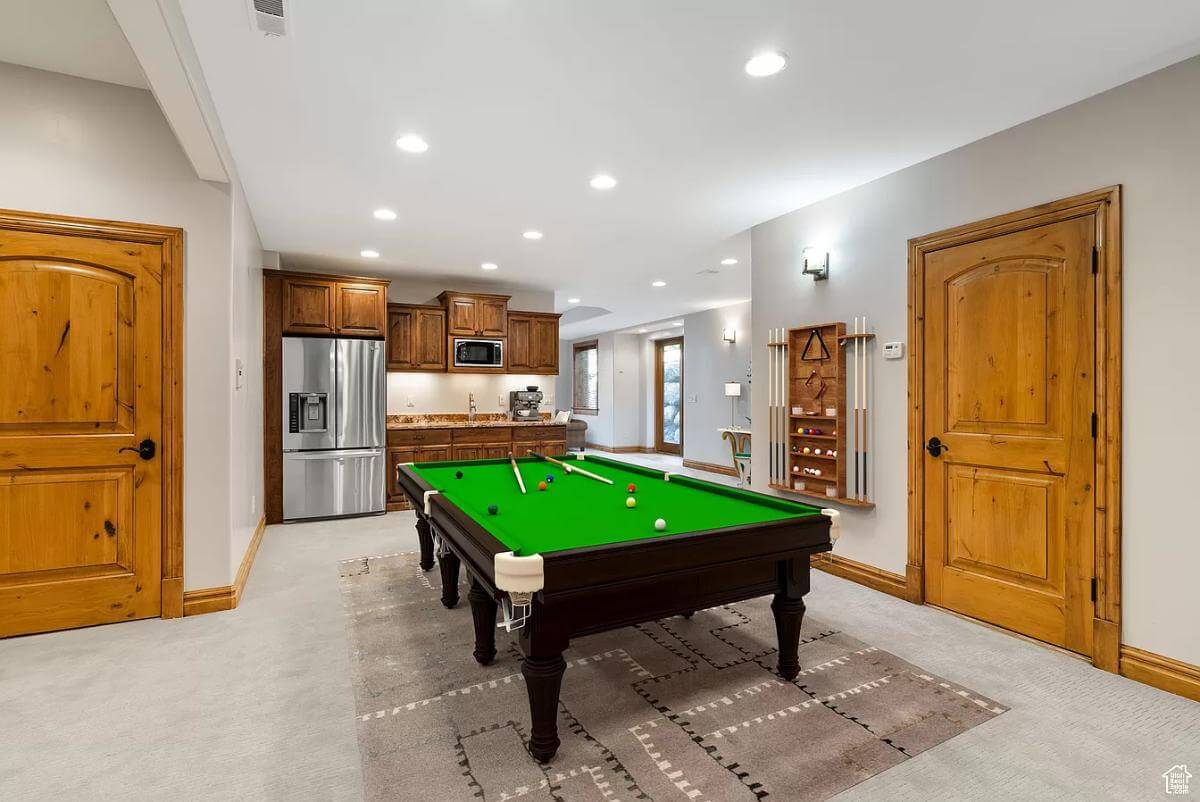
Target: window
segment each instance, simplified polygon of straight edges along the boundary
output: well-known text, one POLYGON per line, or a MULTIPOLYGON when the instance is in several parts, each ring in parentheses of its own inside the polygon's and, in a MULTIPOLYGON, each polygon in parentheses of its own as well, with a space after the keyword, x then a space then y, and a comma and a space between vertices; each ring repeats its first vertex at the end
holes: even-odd
POLYGON ((577 343, 573 346, 573 409, 576 413, 591 414, 598 414, 598 341, 592 341, 577 343))

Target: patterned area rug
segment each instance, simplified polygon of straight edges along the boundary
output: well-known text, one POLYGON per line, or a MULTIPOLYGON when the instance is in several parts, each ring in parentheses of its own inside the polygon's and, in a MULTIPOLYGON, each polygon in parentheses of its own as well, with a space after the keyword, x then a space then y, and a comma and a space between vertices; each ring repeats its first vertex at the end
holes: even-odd
POLYGON ((515 639, 499 631, 496 662, 485 668, 472 659, 473 630, 464 581, 457 609, 442 608, 437 570, 421 572, 414 553, 348 560, 339 567, 354 668, 360 754, 368 799, 385 800, 823 800, 1006 711, 1003 706, 806 616, 800 650, 802 671, 794 682, 783 682, 775 672, 775 632, 767 597, 578 639, 568 652, 559 715, 561 746, 551 765, 540 765, 527 756, 528 706, 515 639))

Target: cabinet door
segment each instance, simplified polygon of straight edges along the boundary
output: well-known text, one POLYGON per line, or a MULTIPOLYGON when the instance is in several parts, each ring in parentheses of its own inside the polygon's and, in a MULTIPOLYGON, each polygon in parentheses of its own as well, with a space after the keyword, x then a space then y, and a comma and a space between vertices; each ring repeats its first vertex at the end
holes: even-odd
POLYGON ((558 440, 554 441, 548 441, 541 444, 542 448, 544 449, 541 453, 552 456, 560 456, 567 453, 565 440, 558 440))
POLYGON ((454 297, 450 299, 447 309, 448 317, 447 327, 449 334, 472 336, 479 332, 477 302, 473 298, 454 297))
POLYGON ((558 353, 559 349, 558 334, 558 319, 551 317, 534 317, 531 322, 531 332, 529 352, 532 372, 551 374, 558 374, 558 353))
POLYGON ((451 459, 451 447, 448 443, 444 445, 424 446, 418 448, 416 454, 415 462, 424 462, 447 461, 451 459))
POLYGON ((489 459, 501 459, 506 457, 512 448, 512 444, 507 441, 502 443, 490 443, 481 445, 482 453, 482 458, 489 459))
POLYGON ((386 288, 376 284, 338 282, 336 286, 336 325, 339 335, 382 337, 386 334, 385 328, 387 315, 386 304, 386 288))
POLYGON ((483 454, 482 447, 477 445, 455 445, 453 448, 453 458, 455 461, 462 460, 475 460, 483 458, 483 454))
POLYGON ((446 369, 446 319, 444 310, 424 309, 417 309, 414 317, 412 365, 417 370, 440 371, 446 369))
POLYGON ((502 300, 485 298, 481 298, 476 301, 476 321, 479 333, 484 336, 502 337, 508 333, 507 321, 507 300, 502 300))
POLYGON ((396 479, 397 466, 416 461, 416 452, 410 448, 388 448, 388 465, 387 492, 389 501, 401 501, 403 496, 396 479))
POLYGON ((389 307, 388 311, 387 370, 407 370, 415 368, 416 341, 418 334, 418 325, 416 321, 416 310, 410 307, 389 307))
POLYGON ((335 333, 334 296, 334 284, 330 282, 292 278, 284 278, 283 321, 283 333, 304 334, 331 334, 335 333))
POLYGON ((533 350, 533 329, 535 321, 533 317, 526 315, 513 314, 508 316, 508 324, 509 334, 508 341, 507 368, 509 373, 531 373, 534 369, 533 350))

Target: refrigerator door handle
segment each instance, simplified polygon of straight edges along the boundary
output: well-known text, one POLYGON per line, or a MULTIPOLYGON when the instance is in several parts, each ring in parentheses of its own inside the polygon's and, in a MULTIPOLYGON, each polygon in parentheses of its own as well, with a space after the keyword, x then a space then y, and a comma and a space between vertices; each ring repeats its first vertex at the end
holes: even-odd
POLYGON ((365 448, 363 449, 347 449, 316 451, 292 452, 285 452, 285 459, 300 460, 324 460, 354 458, 375 457, 382 453, 382 448, 365 448))

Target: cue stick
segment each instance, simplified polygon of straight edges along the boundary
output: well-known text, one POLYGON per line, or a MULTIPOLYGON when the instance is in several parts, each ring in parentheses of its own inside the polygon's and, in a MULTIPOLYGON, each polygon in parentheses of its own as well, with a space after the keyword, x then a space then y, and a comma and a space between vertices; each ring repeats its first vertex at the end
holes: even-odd
MULTIPOLYGON (((864 386, 863 399, 863 472, 862 500, 867 500, 869 496, 868 487, 868 442, 869 428, 868 424, 869 406, 869 392, 870 388, 868 358, 869 353, 867 349, 869 341, 864 337, 863 346, 863 382, 864 386)), ((867 334, 867 320, 864 314, 863 321, 863 333, 867 334)))
POLYGON ((559 465, 568 475, 577 472, 592 479, 612 485, 613 481, 609 479, 580 468, 568 465, 549 456, 530 451, 530 456, 559 465))
POLYGON ((521 475, 518 468, 513 452, 509 451, 509 456, 511 465, 519 487, 522 494, 526 494, 526 489, 521 475))
POLYGON ((768 419, 768 434, 767 447, 769 467, 769 484, 776 484, 775 449, 776 440, 774 406, 774 369, 777 349, 773 344, 776 340, 776 331, 773 327, 769 332, 767 371, 768 419))

